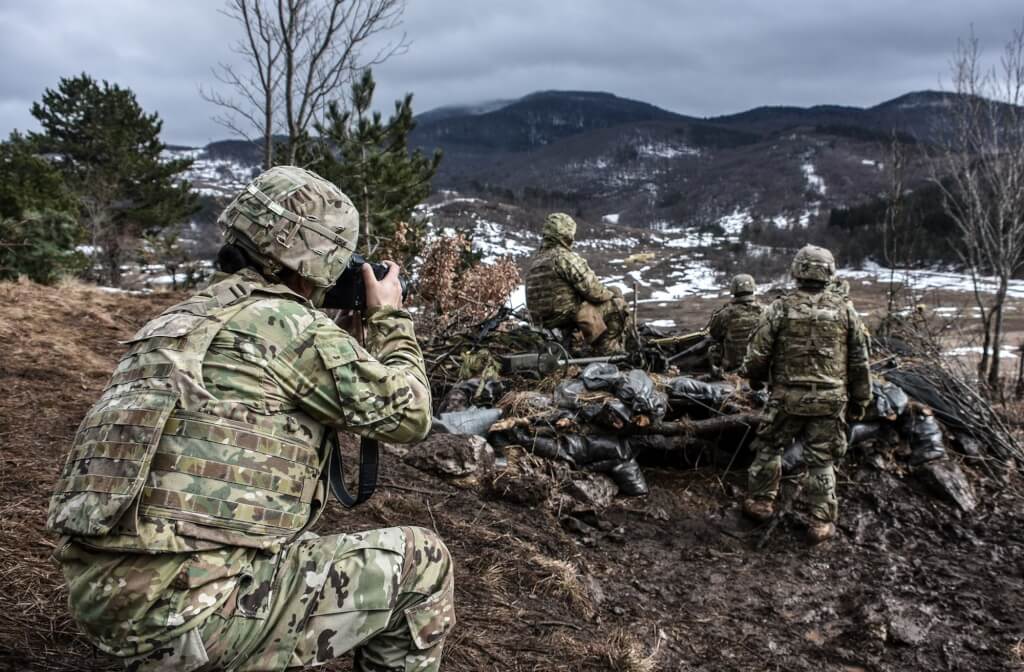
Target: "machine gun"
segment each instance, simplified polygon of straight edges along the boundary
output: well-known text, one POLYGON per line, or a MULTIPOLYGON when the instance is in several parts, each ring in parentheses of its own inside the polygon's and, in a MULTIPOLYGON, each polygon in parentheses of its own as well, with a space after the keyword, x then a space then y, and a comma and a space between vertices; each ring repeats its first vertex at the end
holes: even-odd
POLYGON ((498 356, 502 375, 518 375, 531 374, 541 378, 572 365, 584 365, 594 363, 615 363, 628 360, 629 356, 625 354, 616 355, 575 358, 571 357, 567 350, 559 344, 553 341, 548 341, 538 352, 521 353, 498 356))

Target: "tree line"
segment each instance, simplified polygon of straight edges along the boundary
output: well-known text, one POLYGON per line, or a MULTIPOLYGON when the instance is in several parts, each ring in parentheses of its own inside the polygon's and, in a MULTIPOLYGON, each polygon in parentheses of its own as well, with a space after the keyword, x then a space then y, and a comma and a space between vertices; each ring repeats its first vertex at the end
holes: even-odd
MULTIPOLYGON (((373 110, 374 83, 371 67, 406 49, 405 36, 383 43, 380 36, 400 26, 405 0, 227 0, 223 12, 238 21, 242 37, 236 45, 242 65, 214 68, 223 90, 200 92, 225 113, 215 118, 248 142, 260 145, 264 168, 283 163, 302 165, 336 184, 353 199, 361 214, 361 250, 369 254, 380 250, 410 261, 424 236, 422 225, 411 220, 414 206, 426 198, 442 155, 408 151, 408 136, 414 126, 411 93, 398 101, 388 119, 373 110)), ((64 275, 75 274, 118 287, 126 264, 135 258, 160 263, 172 274, 193 261, 179 231, 197 212, 217 209, 195 195, 184 176, 193 160, 171 157, 160 137, 162 122, 158 114, 144 111, 132 90, 83 74, 61 79, 56 88, 46 90, 30 110, 41 130, 23 134, 15 131, 0 146, 0 280, 26 276, 38 282, 52 282, 64 275)))

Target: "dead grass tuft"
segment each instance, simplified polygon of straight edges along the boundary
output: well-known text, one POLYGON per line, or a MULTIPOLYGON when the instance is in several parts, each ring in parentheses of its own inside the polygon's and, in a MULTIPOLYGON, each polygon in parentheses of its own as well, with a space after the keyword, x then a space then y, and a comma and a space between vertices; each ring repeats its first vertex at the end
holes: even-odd
POLYGON ((633 635, 623 630, 618 630, 609 639, 607 647, 607 658, 610 668, 616 672, 652 672, 657 669, 661 641, 659 635, 655 631, 655 643, 651 651, 647 652, 645 646, 633 635))

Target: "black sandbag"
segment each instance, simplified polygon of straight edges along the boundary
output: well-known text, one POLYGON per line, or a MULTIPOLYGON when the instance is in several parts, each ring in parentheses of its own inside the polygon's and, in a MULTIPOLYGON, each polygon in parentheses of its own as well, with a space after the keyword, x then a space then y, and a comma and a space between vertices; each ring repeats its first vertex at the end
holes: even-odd
POLYGON ((561 408, 571 410, 578 410, 580 406, 579 397, 587 391, 583 382, 577 379, 568 379, 559 383, 554 393, 555 403, 561 408))
POLYGON ((957 409, 954 403, 947 400, 944 393, 937 389, 935 385, 924 376, 914 371, 906 369, 894 369, 885 373, 889 380, 900 387, 909 396, 930 407, 941 420, 952 429, 963 431, 976 431, 977 427, 971 428, 957 409))
POLYGON ((634 457, 615 465, 607 474, 618 486, 620 494, 624 496, 645 496, 650 492, 645 477, 641 468, 634 457))
POLYGON ((909 400, 905 392, 897 386, 888 381, 872 380, 872 401, 867 410, 866 418, 870 420, 896 420, 906 410, 909 400))
POLYGON ((659 418, 663 417, 667 409, 667 397, 662 393, 657 391, 651 378, 643 371, 639 369, 634 369, 625 374, 624 379, 617 391, 617 396, 636 413, 659 418))
POLYGON ((610 428, 616 429, 629 424, 632 418, 632 412, 623 402, 618 399, 610 399, 601 405, 601 411, 594 418, 597 423, 610 428))
POLYGON ((583 371, 580 377, 586 389, 591 391, 606 390, 614 392, 623 381, 623 376, 616 365, 609 363, 590 363, 583 371))
POLYGON ((505 394, 510 387, 504 379, 488 379, 482 382, 479 378, 472 378, 455 384, 448 392, 439 408, 440 413, 460 411, 464 410, 471 406, 486 407, 493 407, 505 394))
POLYGON ((887 381, 883 383, 882 387, 891 407, 897 417, 902 415, 906 409, 909 403, 909 399, 906 393, 899 386, 887 381))
POLYGON ((877 422, 857 422, 849 425, 848 442, 848 446, 852 447, 860 443, 877 437, 881 430, 882 425, 877 422))
POLYGON ((910 458, 911 465, 916 466, 945 456, 945 447, 942 430, 936 418, 926 409, 921 409, 914 414, 914 424, 910 434, 909 441, 912 450, 910 458))
POLYGON ((480 408, 473 405, 463 410, 441 413, 439 417, 434 418, 432 429, 438 433, 442 433, 487 436, 491 426, 502 418, 503 413, 501 409, 489 408, 480 408))
POLYGON ((630 459, 632 455, 627 441, 621 438, 612 436, 588 436, 587 439, 587 450, 591 461, 597 461, 605 459, 630 459))
POLYGON ((669 399, 687 402, 706 407, 719 408, 731 396, 735 393, 735 387, 727 382, 704 382, 691 377, 681 376, 668 381, 669 399))
POLYGON ((586 465, 587 470, 608 475, 616 484, 619 488, 619 494, 626 496, 642 496, 648 493, 647 483, 639 464, 634 457, 624 460, 607 460, 586 465))
POLYGON ((632 420, 632 412, 619 400, 615 398, 610 398, 597 403, 587 403, 580 406, 579 414, 583 424, 600 426, 615 431, 621 430, 632 420))
POLYGON ((565 435, 561 435, 556 439, 559 447, 558 457, 570 463, 575 466, 581 466, 593 461, 588 451, 588 443, 585 437, 575 434, 569 434, 565 435))

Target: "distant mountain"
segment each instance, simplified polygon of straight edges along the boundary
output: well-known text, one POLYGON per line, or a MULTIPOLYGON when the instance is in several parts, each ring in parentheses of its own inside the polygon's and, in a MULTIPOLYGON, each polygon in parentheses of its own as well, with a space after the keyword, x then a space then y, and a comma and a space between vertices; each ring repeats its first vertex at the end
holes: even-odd
POLYGON ((445 106, 433 109, 427 112, 417 115, 417 120, 419 124, 424 124, 441 121, 448 118, 464 116, 469 116, 485 114, 502 108, 515 101, 507 100, 496 100, 470 105, 459 105, 445 106))
POLYGON ((954 98, 953 94, 934 91, 923 91, 910 93, 869 108, 822 105, 804 108, 796 107, 760 107, 736 114, 710 118, 710 123, 762 133, 776 133, 802 126, 809 127, 857 128, 889 135, 894 131, 923 142, 937 141, 944 136, 948 119, 948 111, 954 98))
MULTIPOLYGON (((419 114, 411 145, 429 151, 440 147, 446 156, 433 186, 544 207, 563 207, 589 219, 618 214, 617 220, 640 228, 664 224, 700 226, 736 212, 773 226, 799 226, 827 216, 830 208, 856 204, 875 197, 886 188, 885 162, 893 133, 907 144, 927 145, 945 138, 952 95, 933 91, 914 92, 869 108, 826 105, 807 107, 760 107, 736 114, 700 119, 603 92, 543 91, 490 108, 450 107, 419 114)), ((925 177, 922 152, 912 150, 908 163, 907 184, 925 177)))
MULTIPOLYGON (((887 187, 888 146, 894 132, 907 143, 924 147, 945 137, 952 95, 933 91, 913 92, 868 108, 822 105, 807 107, 760 107, 736 114, 700 119, 603 92, 542 91, 518 99, 442 107, 419 114, 410 145, 428 152, 441 147, 445 155, 433 184, 435 191, 448 190, 536 209, 567 209, 585 220, 598 221, 607 216, 627 227, 717 227, 722 221, 781 228, 800 227, 827 217, 831 208, 855 205, 878 197, 887 187)), ((200 192, 213 196, 228 196, 258 170, 260 150, 256 144, 228 139, 200 149, 175 148, 174 153, 187 153, 198 161, 189 176, 200 192)), ((926 176, 922 149, 909 151, 905 183, 912 188, 926 176)))
POLYGON ((484 113, 459 113, 451 108, 452 113, 431 111, 417 117, 418 124, 410 141, 416 146, 436 145, 464 152, 477 153, 512 151, 529 151, 577 134, 604 128, 654 121, 683 120, 687 118, 649 104, 618 97, 608 93, 563 91, 546 91, 532 94, 484 113))

